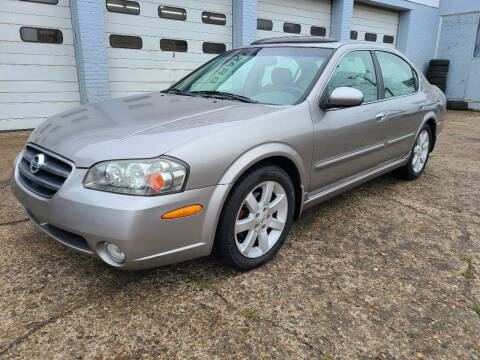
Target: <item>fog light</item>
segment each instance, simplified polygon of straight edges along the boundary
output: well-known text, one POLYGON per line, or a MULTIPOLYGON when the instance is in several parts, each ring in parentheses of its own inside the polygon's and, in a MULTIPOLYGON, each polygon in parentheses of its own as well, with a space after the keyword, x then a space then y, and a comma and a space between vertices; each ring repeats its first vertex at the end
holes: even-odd
POLYGON ((105 252, 111 260, 115 262, 120 264, 124 263, 125 259, 125 253, 116 245, 112 243, 106 242, 104 244, 104 248, 105 252))

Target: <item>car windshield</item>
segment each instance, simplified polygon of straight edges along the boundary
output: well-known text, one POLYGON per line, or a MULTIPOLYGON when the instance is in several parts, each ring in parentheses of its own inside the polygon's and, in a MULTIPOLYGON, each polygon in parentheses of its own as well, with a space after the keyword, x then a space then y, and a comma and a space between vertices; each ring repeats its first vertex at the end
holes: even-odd
POLYGON ((307 47, 254 47, 229 52, 221 55, 192 73, 167 91, 175 93, 190 95, 226 98, 240 101, 280 105, 293 105, 302 99, 323 67, 322 66, 333 51, 332 49, 307 47))

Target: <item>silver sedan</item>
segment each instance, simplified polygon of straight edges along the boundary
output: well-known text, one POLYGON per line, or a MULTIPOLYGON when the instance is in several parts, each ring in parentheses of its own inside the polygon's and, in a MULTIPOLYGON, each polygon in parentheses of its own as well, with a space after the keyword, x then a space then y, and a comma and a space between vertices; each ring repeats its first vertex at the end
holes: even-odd
POLYGON ((42 230, 63 244, 84 253, 97 256, 114 267, 132 270, 153 267, 213 254, 235 269, 252 269, 271 259, 282 245, 294 220, 299 217, 304 209, 380 175, 394 170, 405 179, 414 180, 422 174, 445 121, 445 97, 439 89, 429 83, 418 69, 398 51, 374 44, 344 43, 318 37, 287 37, 257 41, 250 46, 229 51, 215 58, 164 91, 86 105, 50 118, 34 131, 24 149, 14 161, 12 188, 31 220, 42 230))

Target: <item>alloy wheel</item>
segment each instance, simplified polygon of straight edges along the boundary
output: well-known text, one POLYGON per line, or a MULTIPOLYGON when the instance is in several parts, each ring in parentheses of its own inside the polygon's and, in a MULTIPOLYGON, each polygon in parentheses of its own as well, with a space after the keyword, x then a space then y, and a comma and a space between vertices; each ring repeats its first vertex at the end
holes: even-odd
POLYGON ((236 246, 243 256, 250 258, 256 258, 261 256, 268 252, 276 243, 279 239, 286 224, 288 212, 288 199, 284 188, 278 183, 274 181, 265 181, 256 186, 253 190, 248 193, 243 202, 237 214, 234 231, 236 246))
POLYGON ((429 148, 429 143, 430 141, 428 132, 423 129, 417 138, 413 151, 413 155, 412 164, 413 170, 417 173, 421 171, 425 165, 428 156, 429 148))

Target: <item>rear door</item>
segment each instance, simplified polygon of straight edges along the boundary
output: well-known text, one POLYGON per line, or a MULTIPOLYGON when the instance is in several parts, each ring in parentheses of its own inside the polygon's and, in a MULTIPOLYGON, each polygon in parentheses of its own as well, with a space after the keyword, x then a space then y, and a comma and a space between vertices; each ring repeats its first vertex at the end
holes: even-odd
POLYGON ((317 189, 327 187, 354 175, 377 166, 385 156, 382 152, 384 143, 382 132, 384 116, 384 103, 381 101, 378 80, 371 52, 367 50, 357 50, 346 53, 336 67, 326 87, 324 96, 331 94, 336 87, 353 87, 363 92, 365 98, 363 105, 347 108, 338 108, 312 112, 314 127, 314 144, 313 167, 311 181, 311 189, 317 189))
POLYGON ((384 128, 384 132, 386 144, 384 154, 389 159, 393 159, 409 153, 413 140, 426 112, 426 95, 421 91, 419 91, 419 80, 415 70, 403 59, 398 55, 385 51, 375 51, 383 81, 384 93, 384 107, 387 115, 385 121, 384 128))

